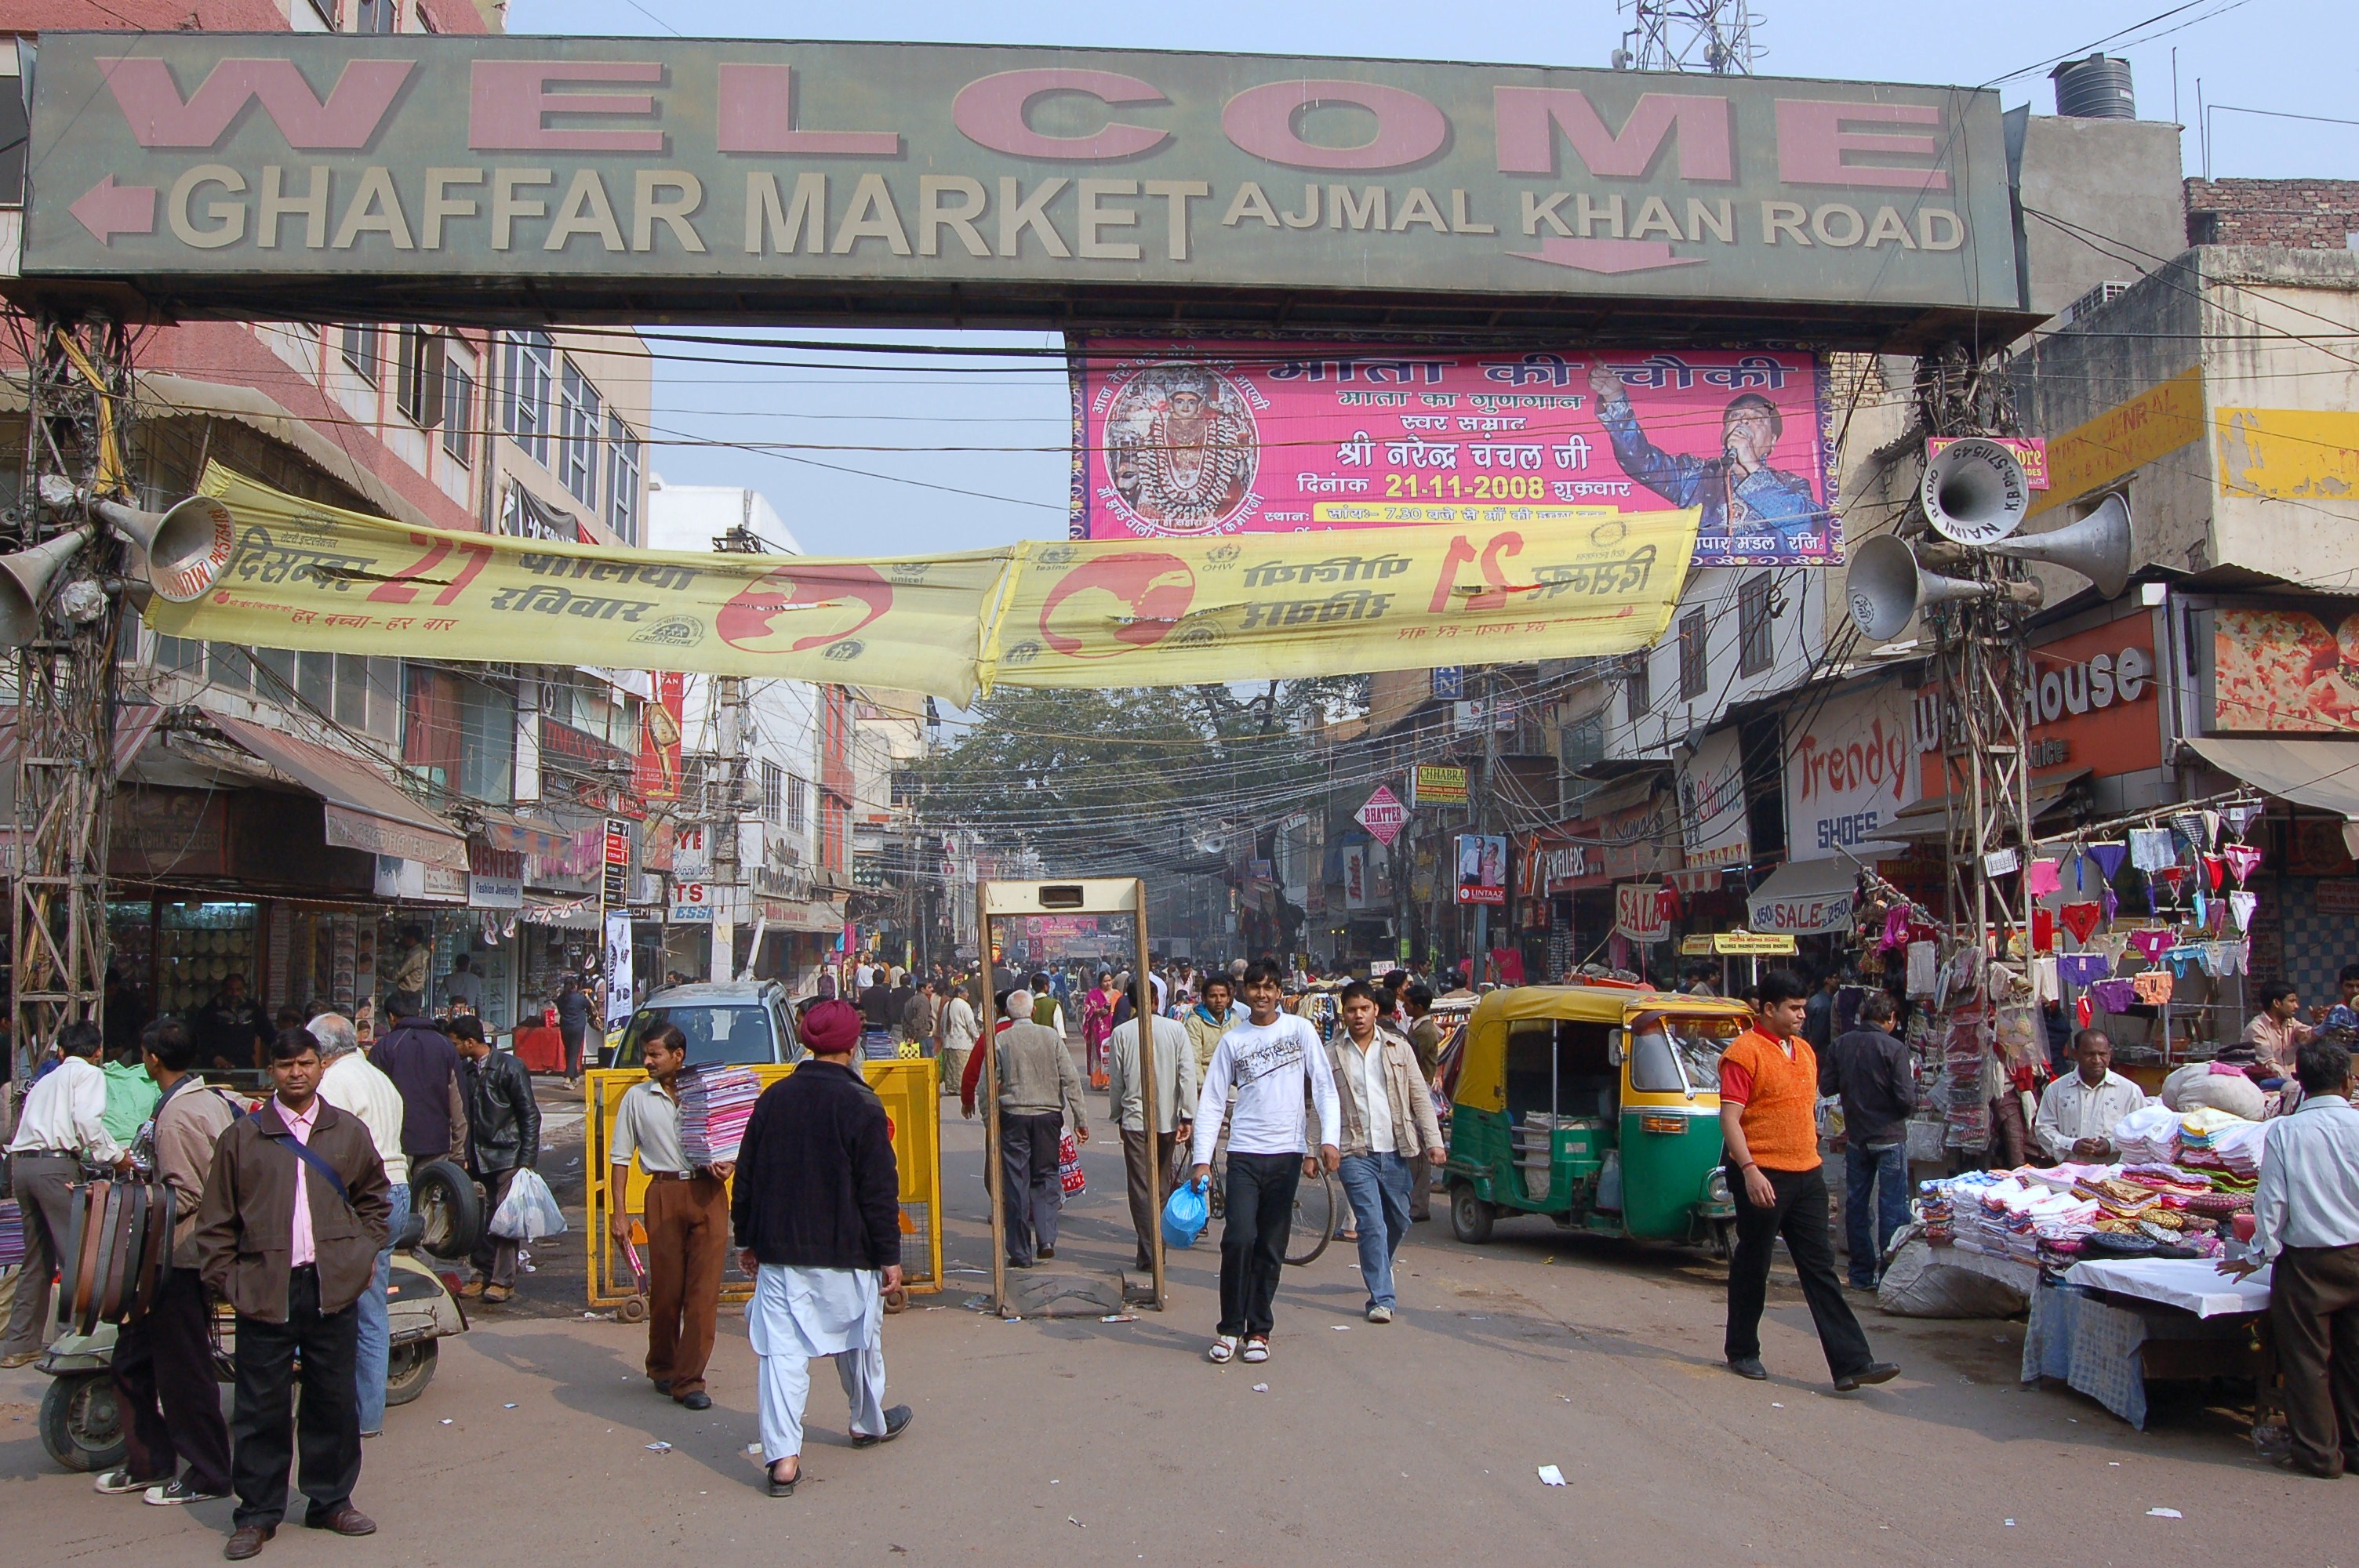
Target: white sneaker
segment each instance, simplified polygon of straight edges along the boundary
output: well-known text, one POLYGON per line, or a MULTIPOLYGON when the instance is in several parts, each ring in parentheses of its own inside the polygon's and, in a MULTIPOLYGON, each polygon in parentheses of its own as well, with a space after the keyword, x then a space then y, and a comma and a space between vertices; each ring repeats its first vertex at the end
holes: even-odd
POLYGON ((103 1494, 114 1495, 143 1491, 152 1483, 133 1477, 127 1466, 109 1470, 97 1476, 93 1482, 94 1489, 103 1494))
POLYGON ((1249 1364, 1266 1362, 1269 1357, 1269 1347, 1266 1338, 1256 1336, 1247 1339, 1242 1352, 1242 1359, 1249 1364))
POLYGON ((228 1493, 206 1493, 191 1487, 183 1479, 177 1479, 161 1486, 151 1486, 145 1491, 144 1501, 156 1506, 173 1506, 218 1500, 226 1497, 228 1493))
POLYGON ((1207 1359, 1215 1364, 1227 1364, 1237 1352, 1238 1339, 1234 1336, 1223 1335, 1216 1337, 1207 1351, 1207 1359))
POLYGON ((1394 1309, 1388 1305, 1378 1304, 1370 1306, 1366 1313, 1366 1321, 1373 1324, 1388 1324, 1394 1321, 1394 1309))

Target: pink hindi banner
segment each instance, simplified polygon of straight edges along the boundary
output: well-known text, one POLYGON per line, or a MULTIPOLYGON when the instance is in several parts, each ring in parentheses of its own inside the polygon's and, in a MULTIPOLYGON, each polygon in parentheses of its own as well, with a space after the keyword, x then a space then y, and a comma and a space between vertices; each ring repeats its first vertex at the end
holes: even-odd
POLYGON ((1827 565, 1843 559, 1834 482, 1832 409, 1818 356, 1790 350, 1527 351, 1376 344, 1144 340, 1074 335, 1070 342, 1074 416, 1071 536, 1091 539, 1186 537, 1484 521, 1540 521, 1701 507, 1696 565, 1827 565))

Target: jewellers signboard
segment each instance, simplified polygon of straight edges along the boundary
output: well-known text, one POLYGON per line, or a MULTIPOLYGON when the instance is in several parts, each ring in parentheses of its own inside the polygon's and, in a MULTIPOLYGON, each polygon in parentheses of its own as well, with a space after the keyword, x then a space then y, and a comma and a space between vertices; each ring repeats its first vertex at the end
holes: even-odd
POLYGON ((380 306, 465 298, 580 315, 593 309, 846 312, 883 296, 999 317, 1039 315, 1060 301, 1212 288, 1561 299, 1600 297, 1827 307, 1898 320, 1942 311, 2020 309, 1998 94, 1958 88, 1418 62, 1023 48, 654 38, 44 32, 33 76, 25 276, 126 279, 156 297, 218 312, 291 302, 380 306))

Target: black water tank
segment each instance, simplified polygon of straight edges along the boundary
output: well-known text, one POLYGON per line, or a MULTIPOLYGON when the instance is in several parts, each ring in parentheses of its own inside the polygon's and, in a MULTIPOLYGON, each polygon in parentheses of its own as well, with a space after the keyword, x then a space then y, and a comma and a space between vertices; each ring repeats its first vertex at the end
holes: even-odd
POLYGON ((2136 119, 2131 67, 2127 60, 2093 52, 2090 57, 2059 65, 2050 74, 2055 85, 2057 114, 2068 117, 2136 119))

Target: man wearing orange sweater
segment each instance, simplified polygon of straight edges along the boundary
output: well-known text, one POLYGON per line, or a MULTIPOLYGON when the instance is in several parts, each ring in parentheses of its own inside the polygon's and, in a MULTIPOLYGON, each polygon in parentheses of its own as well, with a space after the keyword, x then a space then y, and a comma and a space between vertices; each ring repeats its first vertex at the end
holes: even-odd
POLYGON ((1890 1379, 1900 1370, 1894 1363, 1876 1361, 1835 1274, 1830 1230, 1828 1193, 1818 1151, 1815 1116, 1818 1076, 1814 1052, 1802 1035, 1810 989, 1794 972, 1778 968, 1761 977, 1756 1024, 1732 1043, 1721 1059, 1721 1116, 1727 1153, 1726 1175, 1736 1212, 1736 1241, 1729 1276, 1725 1358, 1731 1369, 1747 1379, 1766 1379, 1758 1335, 1775 1240, 1782 1235, 1794 1263, 1837 1390, 1845 1392, 1890 1379))

